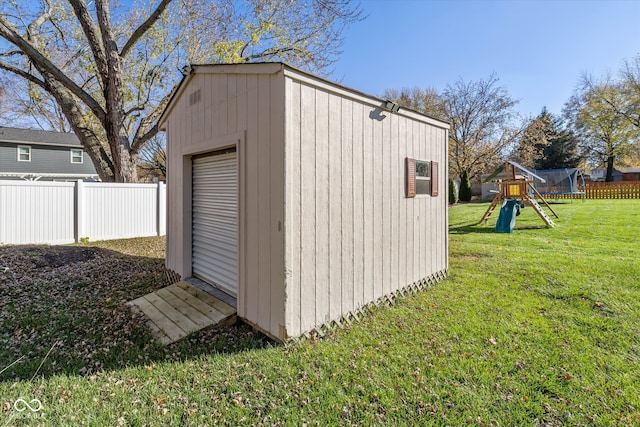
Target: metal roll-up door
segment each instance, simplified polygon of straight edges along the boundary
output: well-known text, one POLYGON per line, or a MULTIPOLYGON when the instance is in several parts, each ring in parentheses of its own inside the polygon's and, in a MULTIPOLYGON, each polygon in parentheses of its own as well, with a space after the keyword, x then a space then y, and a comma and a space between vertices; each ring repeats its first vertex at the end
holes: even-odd
POLYGON ((238 193, 237 157, 235 150, 193 158, 192 189, 192 270, 194 276, 218 287, 233 296, 237 296, 238 230, 238 210, 237 205, 238 193))

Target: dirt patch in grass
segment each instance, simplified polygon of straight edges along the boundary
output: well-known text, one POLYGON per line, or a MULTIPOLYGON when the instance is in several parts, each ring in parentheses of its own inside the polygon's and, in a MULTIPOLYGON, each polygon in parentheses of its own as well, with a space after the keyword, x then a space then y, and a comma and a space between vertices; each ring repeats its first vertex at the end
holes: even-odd
POLYGON ((47 267, 58 267, 79 262, 93 260, 98 252, 95 248, 84 248, 60 246, 53 246, 51 247, 41 247, 36 249, 41 253, 41 256, 34 259, 36 268, 47 267))
POLYGON ((249 348, 261 343, 261 338, 246 327, 233 327, 217 332, 206 331, 168 347, 163 347, 154 341, 145 324, 146 318, 132 312, 125 303, 167 285, 163 257, 155 257, 164 247, 164 238, 150 238, 114 243, 98 242, 98 246, 12 246, 0 247, 0 364, 0 380, 29 378, 36 373, 46 376, 61 372, 83 374, 132 365, 150 360, 179 359, 200 353, 234 350, 235 343, 249 341, 249 348), (128 254, 108 247, 126 248, 128 254), (135 256, 136 251, 147 256, 135 256), (11 363, 18 362, 5 370, 11 363))

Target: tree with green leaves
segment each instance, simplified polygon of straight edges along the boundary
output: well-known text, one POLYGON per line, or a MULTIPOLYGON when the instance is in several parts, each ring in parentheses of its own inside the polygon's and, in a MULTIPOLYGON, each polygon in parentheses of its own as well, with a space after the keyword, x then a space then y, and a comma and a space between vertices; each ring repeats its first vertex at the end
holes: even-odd
POLYGON ((453 179, 449 179, 448 182, 448 192, 449 204, 453 205, 457 203, 459 199, 458 192, 455 183, 453 179))
POLYGON ((564 108, 564 113, 582 140, 582 148, 584 155, 596 165, 606 164, 606 182, 612 181, 615 159, 625 155, 629 149, 637 149, 640 133, 640 128, 636 127, 622 111, 621 106, 626 103, 624 86, 620 83, 604 80, 597 83, 584 84, 567 102, 564 108))
POLYGON ((471 201, 472 197, 472 187, 468 171, 464 170, 461 175, 461 179, 459 191, 459 200, 462 201, 467 202, 471 201))
POLYGON ((630 59, 626 59, 622 67, 619 72, 619 78, 615 79, 608 74, 597 80, 593 76, 583 75, 580 80, 580 91, 591 91, 598 94, 601 98, 602 102, 608 104, 609 108, 625 119, 634 127, 640 128, 640 54, 630 59), (598 86, 604 85, 615 87, 614 91, 597 91, 598 86))
POLYGON ((565 128, 562 118, 549 113, 544 107, 542 112, 527 125, 514 151, 510 157, 525 167, 532 169, 576 168, 580 162, 580 157, 578 153, 578 144, 579 140, 572 130, 565 128))
MULTIPOLYGON (((316 72, 322 72, 335 60, 343 40, 343 31, 349 24, 361 19, 361 10, 344 0, 249 0, 243 1, 221 0, 144 0, 126 6, 109 0, 46 0, 23 2, 0 0, 0 70, 17 84, 23 83, 25 98, 43 108, 54 118, 58 115, 78 137, 103 181, 132 182, 137 180, 138 157, 145 146, 158 132, 157 121, 177 86, 183 66, 192 63, 215 63, 269 61, 278 60, 316 72)), ((45 114, 34 112, 40 118, 45 114)))
POLYGON ((535 169, 546 169, 569 168, 574 168, 579 166, 581 162, 581 157, 578 150, 580 140, 572 130, 559 128, 557 122, 554 125, 555 128, 550 135, 549 139, 550 143, 542 149, 542 156, 534 165, 535 169))

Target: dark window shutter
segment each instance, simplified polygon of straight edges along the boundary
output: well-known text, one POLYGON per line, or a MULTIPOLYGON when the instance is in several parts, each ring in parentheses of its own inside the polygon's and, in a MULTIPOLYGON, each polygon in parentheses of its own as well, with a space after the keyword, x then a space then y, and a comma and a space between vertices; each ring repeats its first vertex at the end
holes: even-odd
POLYGON ((412 198, 416 196, 416 163, 415 159, 410 158, 406 158, 406 198, 412 198))
POLYGON ((431 196, 436 197, 434 196, 438 196, 438 186, 439 182, 438 165, 439 167, 438 162, 432 161, 431 164, 431 196))

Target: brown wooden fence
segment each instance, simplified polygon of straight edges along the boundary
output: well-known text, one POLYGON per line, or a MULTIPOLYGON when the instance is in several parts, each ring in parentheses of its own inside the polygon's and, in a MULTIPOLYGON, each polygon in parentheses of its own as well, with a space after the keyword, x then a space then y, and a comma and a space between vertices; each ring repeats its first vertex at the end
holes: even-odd
POLYGON ((586 199, 640 199, 640 181, 623 181, 621 182, 592 182, 586 183, 586 199))
POLYGON ((548 200, 554 200, 575 199, 584 199, 587 197, 581 193, 559 194, 550 193, 546 193, 542 195, 544 196, 544 198, 548 200))

